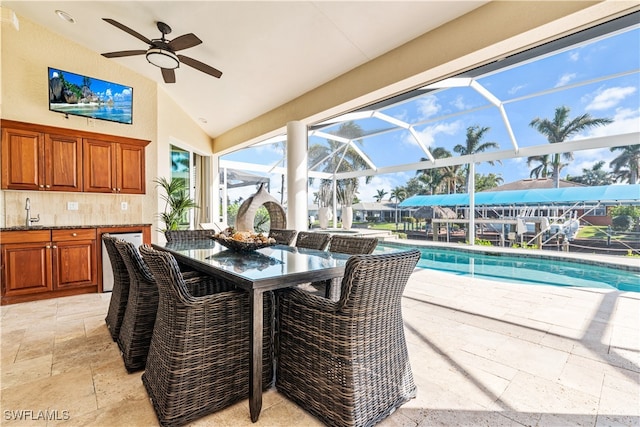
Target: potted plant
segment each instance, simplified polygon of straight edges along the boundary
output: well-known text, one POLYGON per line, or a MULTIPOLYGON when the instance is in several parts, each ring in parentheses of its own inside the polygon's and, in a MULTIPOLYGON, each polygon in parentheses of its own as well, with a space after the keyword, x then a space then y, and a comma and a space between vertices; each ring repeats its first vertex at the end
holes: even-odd
POLYGON ((342 211, 341 215, 342 219, 342 228, 346 230, 351 229, 353 221, 353 210, 352 205, 357 189, 357 180, 350 180, 343 180, 338 187, 338 199, 340 200, 342 207, 342 211))
POLYGON ((327 182, 322 182, 317 193, 317 199, 319 208, 318 211, 318 218, 319 224, 321 229, 327 229, 330 220, 332 215, 330 210, 332 195, 331 184, 327 182))
POLYGON ((178 230, 185 227, 185 223, 188 227, 187 213, 191 209, 199 207, 189 196, 189 192, 184 179, 178 178, 172 178, 170 181, 163 177, 154 179, 155 185, 165 191, 160 197, 165 201, 165 205, 164 212, 158 214, 166 227, 160 231, 173 230, 178 230))

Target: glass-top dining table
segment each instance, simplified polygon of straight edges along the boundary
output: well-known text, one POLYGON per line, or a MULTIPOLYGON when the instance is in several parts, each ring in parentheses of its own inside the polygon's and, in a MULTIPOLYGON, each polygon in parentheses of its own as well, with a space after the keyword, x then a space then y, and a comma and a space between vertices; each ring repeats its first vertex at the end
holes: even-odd
POLYGON ((158 250, 164 250, 173 254, 177 261, 199 271, 231 281, 239 288, 250 293, 252 338, 250 344, 251 370, 249 381, 249 398, 251 419, 254 423, 258 420, 262 404, 262 356, 263 322, 263 294, 267 291, 285 288, 304 283, 327 280, 343 276, 348 255, 310 249, 298 248, 282 245, 276 245, 246 253, 235 252, 224 247, 211 239, 193 241, 173 242, 163 245, 152 245, 158 250))

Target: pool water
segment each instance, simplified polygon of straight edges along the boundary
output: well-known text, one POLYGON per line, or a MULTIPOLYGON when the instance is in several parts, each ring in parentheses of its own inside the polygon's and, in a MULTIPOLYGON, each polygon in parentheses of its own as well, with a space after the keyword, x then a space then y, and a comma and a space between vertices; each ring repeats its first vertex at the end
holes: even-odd
MULTIPOLYGON (((636 272, 573 262, 550 260, 546 258, 526 257, 517 257, 501 254, 474 253, 452 249, 425 247, 420 249, 422 254, 417 266, 420 268, 429 269, 460 275, 511 283, 521 284, 610 289, 631 292, 640 292, 640 273, 636 272)), ((382 243, 377 246, 376 252, 383 252, 391 250, 408 249, 406 245, 382 243)))

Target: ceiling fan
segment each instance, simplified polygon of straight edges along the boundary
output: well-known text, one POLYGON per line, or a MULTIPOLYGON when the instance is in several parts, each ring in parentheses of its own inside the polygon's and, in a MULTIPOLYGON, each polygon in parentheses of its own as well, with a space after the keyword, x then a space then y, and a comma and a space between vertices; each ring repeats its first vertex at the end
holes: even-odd
POLYGON ((157 22, 157 27, 161 34, 161 38, 149 39, 128 27, 112 19, 106 18, 102 19, 109 23, 135 37, 149 45, 148 50, 132 50, 103 53, 102 56, 109 58, 113 58, 140 55, 145 55, 148 62, 160 68, 165 83, 175 83, 176 79, 174 70, 183 63, 202 72, 217 78, 221 78, 222 72, 208 65, 189 57, 180 54, 176 54, 175 52, 193 47, 202 43, 200 39, 192 33, 182 35, 172 40, 168 40, 164 37, 172 31, 170 26, 162 22, 157 22))

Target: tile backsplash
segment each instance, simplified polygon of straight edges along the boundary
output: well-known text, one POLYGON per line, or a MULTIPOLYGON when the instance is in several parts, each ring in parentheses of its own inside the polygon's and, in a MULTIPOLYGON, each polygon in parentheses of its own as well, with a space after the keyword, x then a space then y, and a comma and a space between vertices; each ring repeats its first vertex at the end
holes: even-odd
POLYGON ((33 225, 41 226, 60 226, 143 223, 151 222, 150 218, 143 218, 143 210, 144 196, 138 195, 104 194, 33 191, 2 191, 3 200, 4 227, 10 227, 24 225, 26 220, 26 199, 30 198, 31 212, 31 217, 35 218, 39 214, 41 220, 33 225), (77 210, 68 210, 68 203, 77 204, 77 210), (124 202, 126 206, 126 210, 121 209, 124 202))

